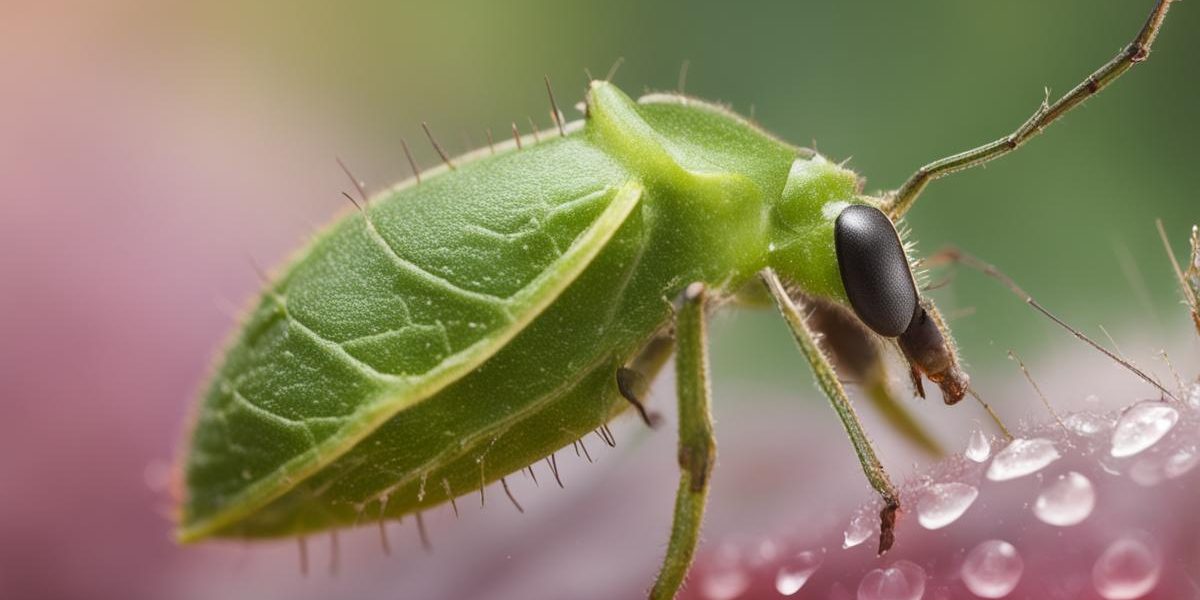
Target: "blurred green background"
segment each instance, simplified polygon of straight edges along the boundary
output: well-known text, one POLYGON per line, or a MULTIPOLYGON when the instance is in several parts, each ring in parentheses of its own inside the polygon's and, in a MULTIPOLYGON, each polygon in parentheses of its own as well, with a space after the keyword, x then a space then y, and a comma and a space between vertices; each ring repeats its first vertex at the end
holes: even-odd
MULTIPOLYGON (((408 138, 423 165, 438 162, 419 131, 425 120, 455 154, 483 143, 485 129, 506 133, 512 121, 550 126, 542 76, 549 75, 564 106, 580 99, 587 69, 602 75, 619 56, 626 59, 615 81, 629 93, 674 89, 682 63, 689 60, 687 93, 728 103, 788 140, 816 147, 867 176, 869 190, 891 189, 925 162, 1002 136, 1021 123, 1042 99, 1043 87, 1064 92, 1126 45, 1151 9, 1149 0, 778 2, 164 2, 65 0, 3 3, 0 10, 0 364, 0 470, 7 484, 0 504, 0 597, 317 597, 530 598, 557 564, 571 571, 575 598, 612 598, 644 584, 658 560, 674 487, 673 433, 649 435, 626 419, 615 429, 624 446, 644 452, 567 470, 571 489, 540 494, 513 482, 535 516, 519 521, 502 506, 456 528, 437 512, 429 518, 447 554, 420 560, 411 530, 402 557, 381 557, 373 531, 348 532, 346 565, 359 571, 341 580, 297 579, 293 546, 179 548, 170 541, 170 465, 191 401, 239 308, 261 285, 250 263, 275 265, 340 209, 348 184, 333 160, 339 155, 375 190, 408 176, 399 139, 408 138)), ((1137 361, 1168 378, 1152 351, 1170 346, 1181 371, 1194 377, 1197 346, 1153 224, 1161 216, 1180 254, 1191 224, 1200 221, 1200 116, 1197 112, 1200 6, 1183 1, 1174 8, 1150 60, 1016 154, 932 185, 909 217, 922 253, 953 242, 1003 267, 1043 303, 1100 339, 1102 323, 1137 361)), ((722 450, 706 532, 711 536, 812 523, 869 494, 834 420, 808 382, 807 370, 775 314, 761 312, 724 313, 713 328, 716 407, 722 450)), ((1056 402, 1095 393, 1124 404, 1148 388, 1067 338, 992 281, 965 272, 935 295, 952 322, 973 375, 1006 417, 1044 414, 1004 352, 1020 352, 1056 402)), ((970 405, 951 411, 929 402, 912 405, 952 448, 960 448, 980 413, 970 405)), ((905 447, 863 411, 893 473, 904 474, 905 447)), ((653 399, 670 407, 670 379, 665 377, 653 399)))

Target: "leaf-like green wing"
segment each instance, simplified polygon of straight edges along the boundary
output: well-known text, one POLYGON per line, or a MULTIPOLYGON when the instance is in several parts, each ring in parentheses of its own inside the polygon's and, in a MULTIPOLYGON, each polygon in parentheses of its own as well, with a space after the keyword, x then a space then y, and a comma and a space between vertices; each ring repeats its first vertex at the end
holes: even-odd
MULTIPOLYGON (((186 490, 179 535, 183 541, 246 532, 245 521, 341 457, 402 411, 410 410, 483 365, 548 308, 603 251, 640 202, 642 187, 579 135, 459 166, 457 170, 390 193, 363 212, 343 219, 319 237, 263 295, 216 370, 196 419, 186 463, 186 490)), ((600 377, 598 365, 580 373, 580 378, 600 377)), ((277 535, 286 532, 258 522, 256 527, 277 535)))

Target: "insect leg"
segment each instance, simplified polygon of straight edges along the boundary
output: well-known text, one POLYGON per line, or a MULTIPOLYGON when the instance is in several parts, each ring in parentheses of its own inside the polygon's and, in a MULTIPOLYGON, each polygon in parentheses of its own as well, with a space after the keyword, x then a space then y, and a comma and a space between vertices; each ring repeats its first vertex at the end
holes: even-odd
POLYGON ((881 496, 885 505, 880 514, 881 530, 878 550, 881 555, 890 548, 894 541, 894 528, 896 513, 899 508, 899 499, 894 487, 877 456, 829 360, 819 346, 816 336, 774 271, 766 268, 761 275, 804 355, 812 368, 818 384, 827 396, 850 438, 868 481, 881 496))
POLYGON ((1012 151, 1093 95, 1105 88, 1131 67, 1147 59, 1172 0, 1157 0, 1147 20, 1134 39, 1112 59, 1094 72, 1052 104, 1045 100, 1028 120, 1010 134, 985 145, 934 161, 920 168, 897 190, 889 194, 882 209, 894 220, 904 215, 930 182, 946 175, 991 161, 1012 151))
POLYGON ((674 598, 691 564, 698 541, 707 497, 708 483, 716 452, 710 410, 708 364, 706 341, 705 310, 706 292, 703 284, 693 283, 683 293, 683 304, 676 315, 676 332, 677 346, 676 365, 679 429, 678 459, 681 471, 675 506, 672 531, 663 565, 650 595, 653 600, 667 600, 674 598))
POLYGON ((674 350, 674 339, 666 334, 654 337, 632 361, 629 367, 619 367, 616 374, 616 382, 619 393, 634 406, 641 418, 648 427, 655 428, 660 424, 662 419, 659 413, 647 410, 643 401, 649 388, 650 378, 657 374, 674 350))
POLYGON ((832 362, 840 372, 857 382, 864 394, 889 424, 913 445, 931 456, 938 457, 944 455, 944 450, 938 441, 915 417, 900 400, 890 384, 880 344, 870 331, 843 309, 830 303, 815 302, 808 305, 813 309, 810 318, 810 325, 821 337, 832 362))

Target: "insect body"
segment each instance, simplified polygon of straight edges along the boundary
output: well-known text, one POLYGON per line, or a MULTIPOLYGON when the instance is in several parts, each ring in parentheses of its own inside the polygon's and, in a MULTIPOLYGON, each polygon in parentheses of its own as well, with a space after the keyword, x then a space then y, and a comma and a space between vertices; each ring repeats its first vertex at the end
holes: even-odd
MULTIPOLYGON (((859 176, 806 149, 788 145, 721 107, 676 95, 650 95, 635 102, 608 82, 593 81, 586 94, 587 117, 539 143, 521 139, 464 157, 381 194, 319 235, 264 291, 216 368, 197 415, 186 458, 186 491, 180 515, 180 539, 291 537, 374 519, 392 519, 452 500, 544 458, 600 426, 635 402, 676 345, 682 473, 672 538, 653 597, 671 597, 680 585, 695 547, 715 450, 709 418, 704 319, 707 310, 765 283, 850 436, 869 480, 885 501, 880 551, 889 548, 898 499, 799 303, 837 316, 846 327, 816 326, 860 345, 829 344, 834 361, 870 372, 879 345, 895 339, 918 384, 922 375, 940 386, 949 404, 962 398, 969 386, 936 309, 918 293, 905 251, 893 224, 932 177, 1006 152, 1017 143, 985 146, 964 159, 923 169, 895 195, 865 196, 859 176)), ((1141 37, 1107 69, 1123 69, 1144 55, 1167 5, 1161 1, 1141 37)), ((1062 113, 1041 110, 1037 130, 1062 113)))

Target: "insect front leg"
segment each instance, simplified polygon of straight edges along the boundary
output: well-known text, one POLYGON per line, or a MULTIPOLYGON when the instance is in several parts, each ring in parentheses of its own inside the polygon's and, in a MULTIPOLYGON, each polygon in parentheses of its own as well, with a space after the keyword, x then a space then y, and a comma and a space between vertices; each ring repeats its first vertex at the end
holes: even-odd
POLYGON ((845 309, 828 302, 812 302, 809 323, 813 330, 823 336, 824 346, 837 369, 857 383, 860 388, 890 426, 917 448, 934 457, 941 457, 945 452, 941 445, 929 430, 923 426, 901 401, 890 384, 881 345, 873 334, 845 309))
POLYGON ((703 284, 693 283, 684 290, 681 306, 676 314, 676 368, 679 424, 678 458, 681 470, 670 540, 660 573, 649 597, 653 600, 668 600, 675 597, 692 562, 697 545, 708 493, 708 485, 716 454, 716 448, 710 411, 710 393, 705 316, 706 291, 703 284))
POLYGON ((846 430, 870 485, 881 495, 885 505, 880 514, 881 526, 878 552, 883 555, 894 543, 894 528, 896 513, 899 508, 898 494, 880 462, 832 365, 818 344, 816 336, 774 271, 766 268, 761 275, 800 348, 812 368, 818 384, 826 395, 846 430))

